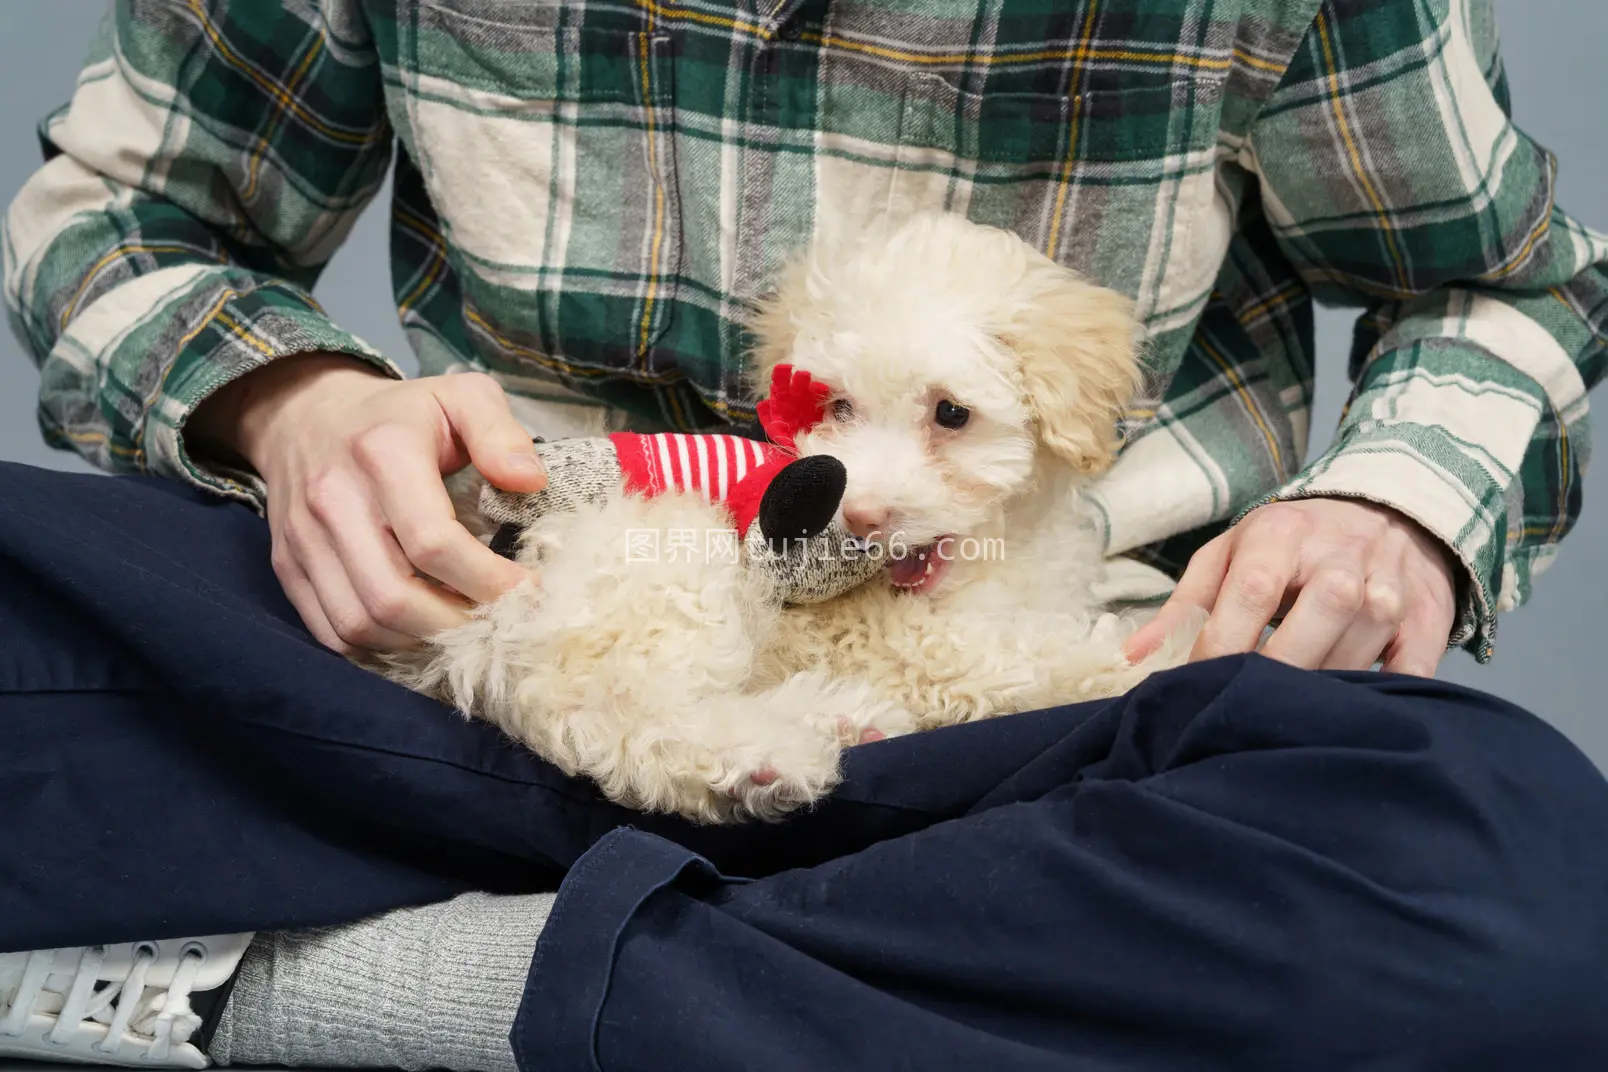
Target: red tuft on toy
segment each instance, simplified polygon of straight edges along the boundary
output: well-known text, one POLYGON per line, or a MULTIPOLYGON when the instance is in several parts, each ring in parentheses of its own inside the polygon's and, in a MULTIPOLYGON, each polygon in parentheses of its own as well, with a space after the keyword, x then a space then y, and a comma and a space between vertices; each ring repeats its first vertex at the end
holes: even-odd
POLYGON ((763 497, 776 476, 797 458, 796 437, 823 420, 830 389, 787 363, 773 369, 770 394, 755 408, 769 444, 731 435, 709 434, 704 435, 615 433, 609 437, 616 450, 629 492, 650 496, 671 489, 702 492, 707 499, 728 504, 741 535, 758 515, 763 497))
POLYGON ((756 413, 762 427, 772 442, 785 449, 796 453, 796 436, 812 428, 824 418, 830 391, 828 386, 813 380, 809 373, 784 363, 773 368, 769 397, 757 404, 756 413))

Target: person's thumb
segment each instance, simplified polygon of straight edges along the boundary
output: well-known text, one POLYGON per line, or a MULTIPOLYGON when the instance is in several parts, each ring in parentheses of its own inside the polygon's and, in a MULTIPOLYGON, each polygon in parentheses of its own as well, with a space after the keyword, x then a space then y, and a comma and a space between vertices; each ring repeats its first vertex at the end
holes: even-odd
POLYGON ((547 485, 547 476, 530 436, 514 417, 502 388, 489 375, 465 373, 441 378, 436 395, 456 437, 462 442, 472 464, 494 486, 507 491, 529 493, 543 490, 547 485))

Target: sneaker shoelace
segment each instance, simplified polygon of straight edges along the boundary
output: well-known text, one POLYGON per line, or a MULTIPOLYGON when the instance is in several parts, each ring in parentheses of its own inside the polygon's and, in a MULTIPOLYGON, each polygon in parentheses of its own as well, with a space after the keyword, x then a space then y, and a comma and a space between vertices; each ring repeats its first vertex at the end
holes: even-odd
POLYGON ((107 1026, 104 1039, 91 1047, 106 1056, 115 1056, 129 1039, 145 1044, 144 1060, 158 1063, 168 1060, 173 1047, 185 1044, 203 1022, 191 1007, 190 994, 207 955, 204 946, 190 945, 181 952, 179 965, 167 987, 146 987, 145 978, 158 954, 151 945, 136 946, 131 971, 121 980, 97 985, 107 954, 104 946, 88 947, 82 950, 75 970, 69 974, 54 971, 57 950, 29 952, 20 971, 0 963, 0 1009, 6 1010, 0 1021, 0 1039, 21 1037, 32 1015, 54 1015, 55 1023, 45 1037, 49 1043, 66 1046, 85 1021, 107 1026))

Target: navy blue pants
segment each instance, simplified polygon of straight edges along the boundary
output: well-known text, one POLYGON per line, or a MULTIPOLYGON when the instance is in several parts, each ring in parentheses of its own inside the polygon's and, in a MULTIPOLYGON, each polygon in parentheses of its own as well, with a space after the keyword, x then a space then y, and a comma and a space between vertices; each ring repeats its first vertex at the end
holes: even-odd
POLYGON ((1608 1067, 1608 784, 1576 749, 1536 718, 1494 699, 1438 683, 1374 675, 1301 673, 1252 656, 1162 674, 1122 700, 1056 709, 865 746, 851 753, 846 784, 824 805, 781 825, 707 829, 621 811, 498 735, 340 661, 305 634, 269 572, 267 529, 250 512, 153 481, 66 476, 0 465, 0 950, 328 924, 467 890, 563 890, 534 962, 512 1040, 524 1069, 799 1069, 1600 1069, 1608 1067))

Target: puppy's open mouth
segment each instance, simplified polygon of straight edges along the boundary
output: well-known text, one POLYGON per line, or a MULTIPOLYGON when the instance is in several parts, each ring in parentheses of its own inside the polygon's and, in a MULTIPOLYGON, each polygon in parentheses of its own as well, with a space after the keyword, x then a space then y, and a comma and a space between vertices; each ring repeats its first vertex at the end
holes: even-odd
POLYGON ((914 548, 890 549, 890 559, 886 567, 891 585, 903 591, 920 592, 932 589, 947 571, 953 560, 954 536, 945 536, 934 542, 914 548), (895 550, 904 552, 899 555, 895 550))

